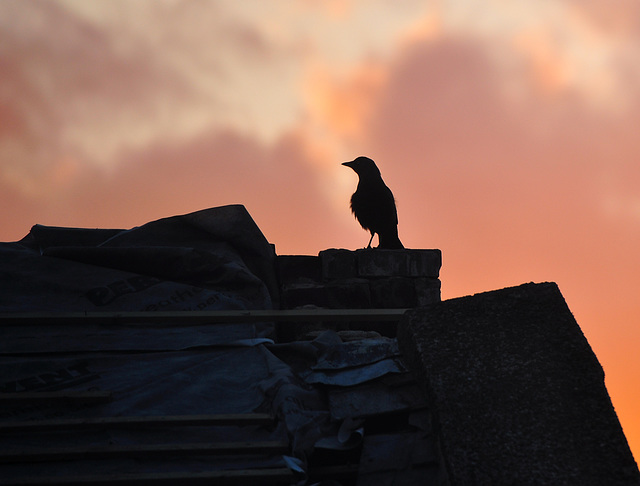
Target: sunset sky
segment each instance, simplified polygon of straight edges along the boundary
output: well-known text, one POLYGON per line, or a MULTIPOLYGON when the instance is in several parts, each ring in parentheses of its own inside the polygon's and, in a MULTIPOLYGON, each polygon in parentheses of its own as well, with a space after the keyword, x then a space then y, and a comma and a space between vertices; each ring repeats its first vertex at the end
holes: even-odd
POLYGON ((34 223, 60 226, 128 228, 159 218, 227 204, 243 203, 278 254, 316 254, 325 248, 362 248, 369 240, 347 207, 358 177, 339 163, 364 154, 374 159, 397 199, 400 239, 409 248, 439 248, 443 251, 442 292, 444 299, 535 281, 555 281, 604 368, 606 384, 636 458, 640 458, 640 14, 638 0, 422 0, 388 1, 252 0, 0 0, 0 203, 3 208, 0 241, 15 241, 26 235, 34 223))

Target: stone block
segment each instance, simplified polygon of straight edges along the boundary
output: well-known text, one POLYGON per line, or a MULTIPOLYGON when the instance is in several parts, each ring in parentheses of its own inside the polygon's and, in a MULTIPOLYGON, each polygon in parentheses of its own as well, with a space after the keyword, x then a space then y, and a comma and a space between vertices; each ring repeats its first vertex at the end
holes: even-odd
POLYGON ((409 261, 409 275, 413 277, 425 277, 438 278, 442 263, 442 255, 440 249, 425 249, 421 250, 405 250, 409 261))
POLYGON ((321 270, 320 259, 318 256, 298 255, 280 255, 276 257, 276 266, 278 278, 281 285, 297 282, 313 281, 317 282, 321 282, 321 270))
POLYGON ((285 285, 282 289, 281 294, 281 307, 284 309, 293 309, 299 307, 310 305, 321 307, 328 307, 329 301, 325 286, 320 284, 305 283, 285 285))
POLYGON ((640 475, 605 387, 603 370, 565 302, 555 283, 525 285, 446 301, 408 311, 399 325, 398 340, 407 364, 422 376, 450 483, 454 485, 504 485, 577 484, 587 486, 640 484, 640 475))
POLYGON ((370 284, 372 307, 377 308, 411 308, 417 306, 416 286, 415 288, 414 280, 406 277, 391 277, 371 280, 370 284))
POLYGON ((328 303, 328 307, 333 309, 366 308, 371 308, 371 299, 369 283, 366 279, 347 279, 335 281, 326 285, 326 290, 328 303))
POLYGON ((355 250, 356 264, 359 277, 378 277, 409 276, 409 260, 407 250, 390 250, 368 249, 355 250))
POLYGON ((416 278, 412 279, 414 283, 416 298, 416 306, 422 306, 432 304, 441 301, 441 281, 437 278, 431 278, 426 277, 422 278, 416 278))
POLYGON ((352 278, 357 276, 356 269, 356 261, 354 252, 343 249, 330 249, 319 252, 319 257, 321 261, 322 277, 326 280, 337 279, 352 278))

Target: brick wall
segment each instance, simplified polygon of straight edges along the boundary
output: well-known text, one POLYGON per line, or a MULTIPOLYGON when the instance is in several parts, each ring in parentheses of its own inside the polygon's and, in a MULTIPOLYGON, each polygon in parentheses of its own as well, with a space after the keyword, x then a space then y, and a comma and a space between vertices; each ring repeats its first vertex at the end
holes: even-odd
MULTIPOLYGON (((312 306, 333 309, 362 308, 412 308, 440 301, 440 286, 439 273, 442 261, 440 250, 411 249, 395 250, 364 249, 358 250, 330 249, 319 252, 318 256, 296 255, 280 255, 276 257, 276 263, 282 309, 293 309, 312 306)), ((315 326, 301 324, 290 327, 283 337, 285 340, 298 338, 301 332, 307 332, 315 326)), ((360 323, 357 328, 375 330, 388 335, 395 333, 389 331, 389 325, 373 324, 369 325, 360 323)), ((324 328, 344 329, 345 325, 325 323, 324 328)), ((349 325, 347 329, 354 329, 355 325, 349 325)))

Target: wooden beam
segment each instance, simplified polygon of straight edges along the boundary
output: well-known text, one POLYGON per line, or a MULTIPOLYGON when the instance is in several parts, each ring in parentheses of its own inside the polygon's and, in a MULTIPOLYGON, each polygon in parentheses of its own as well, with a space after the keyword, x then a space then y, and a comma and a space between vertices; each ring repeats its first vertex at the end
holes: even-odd
POLYGON ((288 444, 284 441, 246 441, 242 442, 189 443, 179 444, 143 444, 76 447, 22 447, 0 450, 0 463, 6 464, 13 463, 54 462, 60 461, 144 457, 148 457, 186 455, 190 456, 199 455, 258 454, 280 454, 288 452, 288 444))
POLYGON ((273 468, 265 469, 189 472, 155 473, 94 475, 88 476, 2 478, 1 484, 7 486, 76 486, 80 485, 101 486, 142 486, 146 485, 159 486, 172 486, 178 484, 182 486, 219 485, 245 485, 292 484, 294 474, 287 468, 273 468))
POLYGON ((64 324, 134 324, 179 325, 209 324, 222 323, 244 323, 274 321, 284 322, 307 321, 398 321, 408 309, 295 309, 293 310, 232 310, 210 311, 169 311, 147 312, 64 312, 58 313, 44 312, 4 313, 0 314, 0 326, 7 325, 41 325, 64 324))
POLYGON ((43 402, 49 403, 66 402, 102 403, 110 401, 113 394, 109 391, 84 391, 80 392, 70 391, 60 391, 58 392, 33 392, 11 393, 0 393, 0 406, 28 404, 33 404, 43 402))
POLYGON ((0 433, 9 432, 29 432, 81 430, 94 430, 111 428, 126 429, 145 427, 202 426, 211 426, 234 425, 240 426, 249 425, 267 425, 273 423, 274 418, 270 414, 258 413, 249 413, 247 414, 227 414, 147 416, 100 417, 94 418, 66 419, 36 420, 13 422, 0 422, 0 433))

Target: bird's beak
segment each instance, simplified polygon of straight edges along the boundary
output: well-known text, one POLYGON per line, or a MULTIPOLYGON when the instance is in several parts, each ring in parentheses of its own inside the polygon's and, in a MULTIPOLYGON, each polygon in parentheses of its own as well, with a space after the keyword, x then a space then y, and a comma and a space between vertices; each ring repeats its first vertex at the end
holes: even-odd
POLYGON ((352 168, 353 161, 348 161, 350 162, 344 162, 340 165, 348 166, 346 167, 350 167, 352 168))

